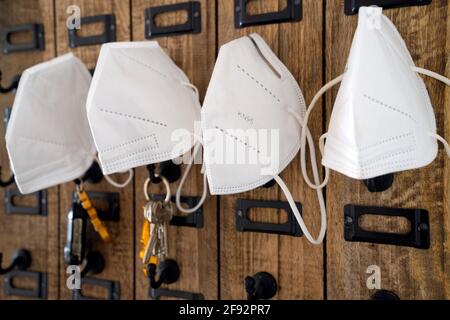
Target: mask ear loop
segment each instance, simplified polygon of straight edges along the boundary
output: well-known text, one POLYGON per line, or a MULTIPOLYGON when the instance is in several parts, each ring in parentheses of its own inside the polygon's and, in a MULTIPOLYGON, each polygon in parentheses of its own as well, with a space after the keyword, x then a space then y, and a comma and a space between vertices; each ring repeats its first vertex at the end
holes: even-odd
MULTIPOLYGON (((448 86, 450 86, 450 79, 430 70, 425 69, 414 66, 413 65, 412 69, 414 72, 428 76, 434 79, 442 82, 448 86)), ((435 133, 429 133, 430 136, 436 139, 443 144, 444 147, 448 157, 450 158, 450 146, 448 142, 441 136, 435 133)))
MULTIPOLYGON (((317 184, 312 183, 308 175, 306 168, 306 144, 307 132, 310 136, 309 130, 307 126, 308 125, 309 117, 318 101, 321 97, 323 95, 330 89, 341 82, 345 74, 343 74, 328 83, 323 86, 318 92, 313 99, 306 112, 303 120, 295 113, 291 113, 296 117, 298 122, 302 125, 300 154, 301 152, 301 170, 305 181, 310 188, 318 190, 324 188, 328 184, 330 172, 329 168, 325 167, 325 176, 323 181, 320 185, 318 181, 317 184)), ((317 163, 315 152, 310 151, 312 164, 313 163, 317 165, 317 163)), ((323 150, 324 144, 320 142, 320 151, 323 156, 323 150)), ((322 142, 326 136, 321 138, 322 142)), ((314 147, 312 143, 310 147, 314 147)))
MULTIPOLYGON (((327 214, 325 202, 323 194, 322 189, 316 189, 316 191, 319 203, 321 216, 321 226, 318 238, 314 239, 308 229, 296 205, 291 193, 286 185, 282 179, 277 175, 274 178, 280 186, 287 199, 294 214, 306 238, 313 244, 317 245, 321 245, 325 236, 327 227, 327 214)), ((307 136, 308 143, 310 150, 310 156, 312 164, 312 169, 315 182, 318 183, 320 178, 317 164, 316 159, 314 145, 312 136, 309 129, 305 131, 307 136)), ((299 120, 299 124, 303 127, 303 121, 299 118, 295 117, 299 120)))
POLYGON ((182 206, 181 201, 181 192, 188 175, 193 165, 193 162, 202 146, 201 142, 197 142, 194 147, 193 154, 187 167, 183 175, 177 188, 176 195, 175 200, 176 198, 176 205, 178 210, 184 213, 189 214, 196 212, 200 208, 201 208, 205 201, 207 196, 208 183, 207 182, 207 176, 205 172, 203 172, 203 192, 201 197, 198 203, 195 207, 187 209, 182 206))
MULTIPOLYGON (((203 192, 201 197, 198 203, 195 207, 187 209, 182 206, 181 201, 181 192, 188 175, 193 165, 193 162, 197 155, 200 149, 201 145, 201 138, 194 146, 193 154, 191 159, 185 171, 182 176, 179 184, 177 188, 176 195, 175 197, 177 209, 181 212, 186 214, 190 214, 195 212, 201 208, 205 201, 207 196, 207 190, 208 186, 206 173, 202 172, 203 174, 203 192)), ((188 82, 182 82, 181 84, 193 90, 198 101, 199 99, 199 93, 198 88, 194 85, 188 82)))
MULTIPOLYGON (((121 173, 125 173, 128 172, 128 176, 126 180, 122 183, 115 181, 108 175, 104 175, 105 180, 110 184, 115 187, 118 188, 124 188, 128 186, 131 182, 133 180, 134 174, 134 170, 132 169, 128 169, 128 170, 121 173)), ((99 159, 97 155, 95 155, 95 159, 100 165, 100 163, 99 159)))

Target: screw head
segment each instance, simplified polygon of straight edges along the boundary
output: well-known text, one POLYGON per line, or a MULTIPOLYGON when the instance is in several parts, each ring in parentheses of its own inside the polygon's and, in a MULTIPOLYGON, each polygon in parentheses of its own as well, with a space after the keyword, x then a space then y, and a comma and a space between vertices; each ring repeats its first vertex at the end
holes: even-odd
POLYGON ((349 216, 346 216, 345 219, 345 225, 348 226, 352 225, 353 223, 353 218, 349 216))

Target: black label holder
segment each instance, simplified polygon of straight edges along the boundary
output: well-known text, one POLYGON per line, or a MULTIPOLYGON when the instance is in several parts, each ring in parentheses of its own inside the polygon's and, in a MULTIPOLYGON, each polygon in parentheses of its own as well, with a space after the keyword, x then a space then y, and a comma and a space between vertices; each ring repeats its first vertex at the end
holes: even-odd
POLYGON ((47 299, 47 273, 21 270, 14 270, 5 275, 4 282, 4 289, 5 295, 39 299, 47 299), (36 285, 33 289, 25 288, 21 288, 14 286, 14 278, 28 278, 33 280, 36 285))
POLYGON ((362 242, 382 244, 410 247, 421 249, 429 249, 430 245, 430 228, 428 211, 423 209, 407 209, 397 208, 375 207, 353 205, 349 204, 344 207, 344 237, 346 241, 355 242, 362 242), (403 234, 380 232, 374 232, 365 230, 360 227, 359 222, 360 217, 365 215, 370 215, 398 217, 406 218, 410 223, 411 228, 410 232, 403 234))
POLYGON ((35 207, 27 206, 18 206, 14 204, 14 198, 19 197, 24 197, 17 188, 9 188, 5 190, 4 200, 5 206, 5 210, 6 214, 22 214, 26 215, 47 216, 48 212, 48 208, 47 191, 45 190, 39 191, 32 194, 29 196, 34 196, 36 199, 36 203, 37 203, 35 207))
MULTIPOLYGON (((106 289, 108 293, 106 300, 120 300, 120 283, 113 281, 106 280, 94 278, 81 277, 80 282, 80 286, 87 285, 99 287, 102 287, 106 289)), ((95 298, 87 296, 82 293, 82 288, 72 290, 72 300, 100 300, 95 298)))
MULTIPOLYGON (((238 199, 236 202, 236 230, 242 232, 256 232, 273 234, 294 236, 295 237, 299 237, 303 236, 303 233, 288 202, 278 201, 268 201, 256 200, 238 199), (251 221, 248 216, 249 210, 253 208, 265 208, 286 210, 287 214, 287 222, 281 224, 257 222, 251 221)), ((302 209, 301 204, 297 202, 296 205, 300 213, 302 209)))
POLYGON ((241 28, 254 25, 275 24, 275 23, 294 22, 301 21, 302 17, 302 0, 287 0, 287 4, 285 9, 278 12, 274 12, 251 15, 247 13, 247 5, 250 0, 234 0, 235 16, 235 28, 241 28))
MULTIPOLYGON (((87 191, 90 198, 94 203, 96 199, 97 200, 105 200, 108 204, 108 210, 101 210, 96 208, 98 216, 102 221, 109 221, 116 222, 120 221, 120 194, 116 192, 105 192, 91 191, 87 191)), ((75 191, 72 196, 72 200, 75 202, 77 195, 75 191)))
POLYGON ((158 300, 162 298, 162 297, 166 297, 182 299, 187 300, 204 300, 204 296, 202 294, 198 293, 189 292, 185 291, 171 290, 163 288, 156 289, 150 288, 149 291, 149 295, 152 300, 158 300))
POLYGON ((421 6, 430 4, 433 0, 345 0, 345 4, 344 9, 346 15, 354 15, 358 13, 360 7, 365 6, 376 6, 384 8, 382 9, 395 8, 415 6, 421 6))
POLYGON ((81 17, 81 28, 84 25, 102 22, 104 26, 104 31, 101 35, 86 36, 82 37, 78 35, 76 28, 68 29, 69 45, 70 48, 100 44, 116 41, 116 22, 114 14, 106 14, 104 15, 99 15, 93 16, 81 17))
POLYGON ((43 24, 35 23, 28 24, 24 24, 0 28, 0 42, 3 54, 8 54, 17 52, 36 51, 42 51, 45 49, 45 45, 44 28, 43 24), (10 38, 12 34, 17 33, 21 33, 23 32, 31 32, 32 38, 30 42, 24 43, 11 43, 10 38))
POLYGON ((189 1, 187 2, 152 7, 145 9, 145 37, 148 39, 159 36, 164 36, 177 35, 189 33, 201 33, 201 5, 199 1, 189 1), (155 17, 160 14, 169 12, 184 11, 188 12, 187 22, 177 25, 161 26, 157 26, 155 22, 155 17))

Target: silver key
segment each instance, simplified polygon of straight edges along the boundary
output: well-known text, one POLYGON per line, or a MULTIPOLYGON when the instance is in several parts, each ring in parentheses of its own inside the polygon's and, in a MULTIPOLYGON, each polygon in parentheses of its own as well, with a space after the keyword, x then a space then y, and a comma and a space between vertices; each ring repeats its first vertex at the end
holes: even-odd
POLYGON ((158 236, 158 242, 156 250, 154 253, 157 255, 159 260, 164 261, 168 253, 167 228, 173 216, 173 210, 172 203, 165 204, 161 202, 157 202, 157 205, 152 208, 152 221, 155 221, 155 230, 158 236))
POLYGON ((142 263, 147 264, 151 256, 155 250, 158 238, 155 232, 155 224, 151 222, 153 221, 151 219, 153 207, 153 203, 148 202, 144 209, 144 218, 148 220, 150 229, 149 231, 150 237, 148 243, 147 243, 145 248, 143 260, 142 263))

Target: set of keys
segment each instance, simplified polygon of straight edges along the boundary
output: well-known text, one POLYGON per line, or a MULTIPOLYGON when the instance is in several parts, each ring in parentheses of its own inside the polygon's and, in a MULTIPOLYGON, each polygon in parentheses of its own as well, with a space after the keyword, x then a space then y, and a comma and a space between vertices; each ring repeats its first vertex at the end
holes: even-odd
MULTIPOLYGON (((168 193, 164 201, 151 201, 147 191, 149 180, 148 180, 144 187, 147 203, 144 207, 144 221, 142 229, 140 257, 145 267, 143 272, 147 274, 147 266, 153 264, 157 266, 159 262, 165 261, 168 255, 167 228, 173 216, 174 210, 170 198, 171 197, 169 188, 167 188, 168 193)), ((168 187, 168 182, 163 179, 165 183, 168 187)))

